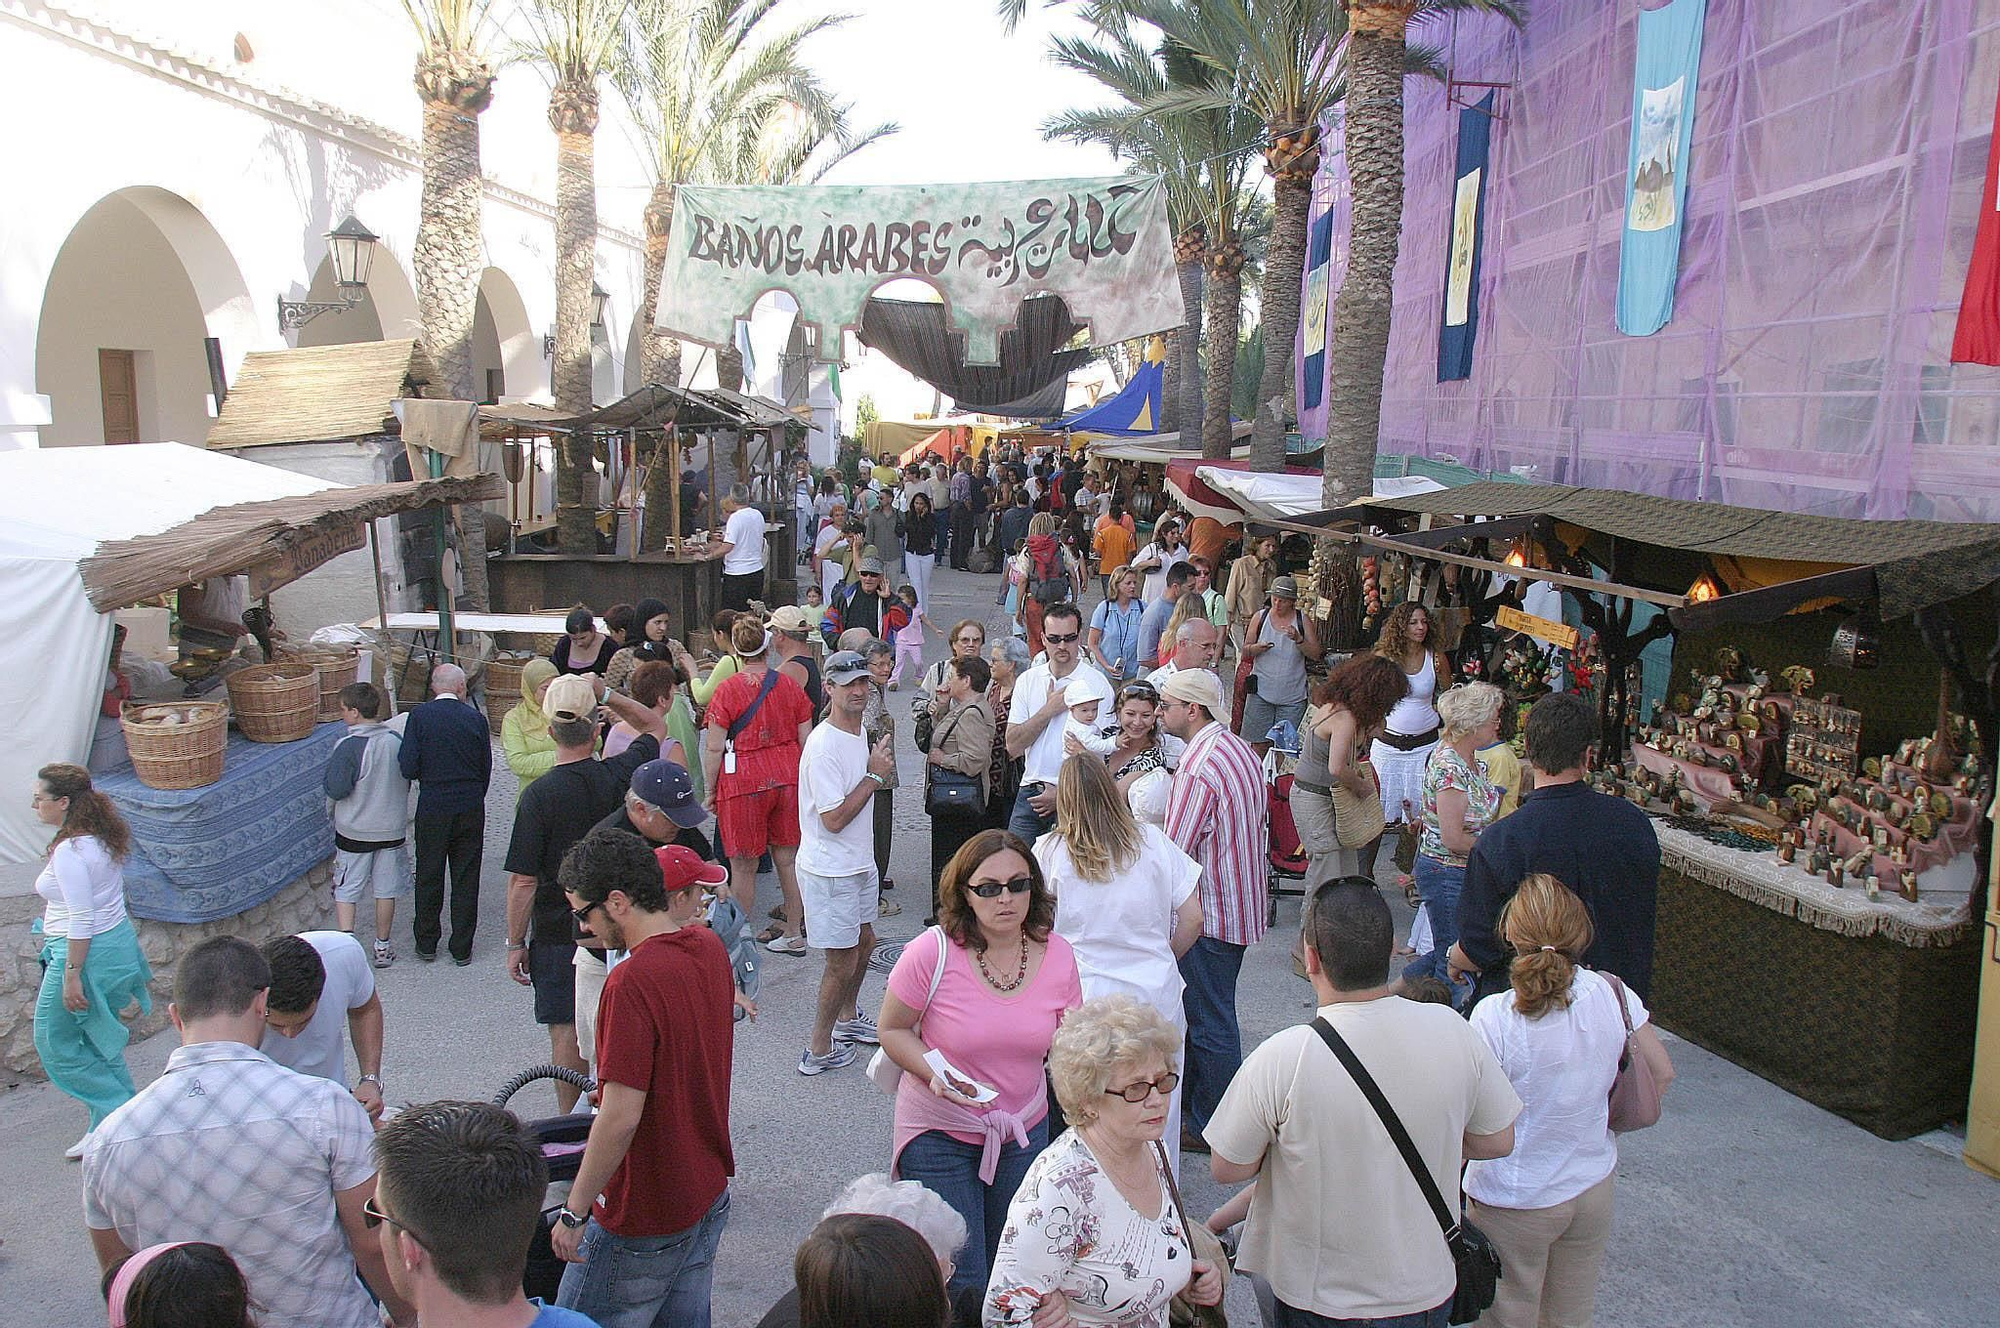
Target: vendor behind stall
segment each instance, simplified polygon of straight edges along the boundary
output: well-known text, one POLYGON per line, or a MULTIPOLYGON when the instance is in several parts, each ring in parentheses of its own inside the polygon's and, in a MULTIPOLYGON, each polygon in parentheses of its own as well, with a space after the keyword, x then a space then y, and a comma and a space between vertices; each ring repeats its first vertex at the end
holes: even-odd
POLYGON ((243 646, 242 654, 252 662, 258 662, 262 656, 243 620, 247 602, 247 577, 238 575, 212 577, 194 585, 184 586, 177 593, 176 613, 179 619, 179 657, 183 660, 193 659, 198 651, 211 650, 234 654, 243 646))

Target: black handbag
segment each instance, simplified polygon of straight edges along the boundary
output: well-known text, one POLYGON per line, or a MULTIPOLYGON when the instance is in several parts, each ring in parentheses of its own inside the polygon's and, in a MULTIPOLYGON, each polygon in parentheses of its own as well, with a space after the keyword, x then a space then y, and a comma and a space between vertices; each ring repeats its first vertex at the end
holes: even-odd
MULTIPOLYGON (((926 765, 929 777, 925 802, 925 812, 934 817, 970 818, 982 814, 985 806, 979 777, 933 765, 926 765)), ((945 727, 934 735, 932 747, 942 742, 946 734, 964 712, 962 708, 953 714, 945 727)))
POLYGON ((1322 1016, 1314 1018, 1312 1027, 1344 1066, 1376 1112, 1428 1202, 1447 1242, 1456 1269, 1457 1285, 1447 1321, 1454 1325, 1472 1322, 1494 1303, 1502 1270, 1500 1259, 1489 1238, 1447 1206, 1434 1180, 1393 1108, 1345 1041, 1322 1016))

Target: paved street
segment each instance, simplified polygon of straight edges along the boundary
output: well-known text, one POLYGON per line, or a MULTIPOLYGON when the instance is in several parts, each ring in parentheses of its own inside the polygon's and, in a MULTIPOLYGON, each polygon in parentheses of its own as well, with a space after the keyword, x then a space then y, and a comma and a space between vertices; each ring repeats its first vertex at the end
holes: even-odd
MULTIPOLYGON (((1686 1043, 1668 1038, 1680 1074, 1661 1126, 1625 1139, 1619 1173, 1619 1222, 1598 1298, 1599 1322, 1616 1328, 1953 1326, 1991 1323, 2000 1288, 2000 1188, 1924 1140, 1888 1144, 1686 1043)), ((856 1067, 809 1081, 795 1074, 820 968, 817 959, 767 956, 758 1023, 738 1025, 733 1121, 739 1174, 714 1286, 718 1328, 750 1328, 789 1284, 792 1252, 831 1195, 853 1175, 885 1166, 891 1125, 889 1104, 856 1067)), ((547 1059, 546 1038, 531 1021, 529 993, 502 975, 502 871, 514 786, 502 767, 490 800, 481 926, 473 967, 425 966, 410 958, 404 917, 399 916, 399 963, 380 978, 388 1022, 385 1074, 391 1102, 486 1097, 513 1072, 547 1059)), ((78 1206, 78 1169, 60 1156, 82 1127, 82 1109, 43 1084, 0 1095, 0 1192, 14 1196, 0 1220, 0 1284, 10 1289, 4 1323, 22 1328, 103 1323, 103 1308, 78 1206)), ((1308 993, 1285 959, 1297 902, 1287 898, 1276 930, 1245 963, 1240 1001, 1246 1046, 1307 1015, 1308 993)), ((916 754, 903 724, 894 873, 904 912, 881 927, 886 938, 906 939, 920 929, 930 872, 916 754)), ((994 578, 939 571, 932 615, 943 628, 964 616, 994 619, 994 578)), ((169 1032, 132 1049, 133 1070, 142 1083, 156 1075, 175 1041, 169 1032)), ((1203 1214, 1221 1197, 1198 1158, 1189 1160, 1187 1198, 1203 1214)), ((525 1117, 553 1113, 553 1093, 538 1084, 513 1102, 525 1117)), ((1232 1300, 1232 1323, 1255 1324, 1255 1311, 1232 1300)), ((870 976, 863 1001, 879 1001, 883 979, 870 976)), ((759 910, 776 900, 775 882, 766 877, 759 910)), ((1390 893, 1403 926, 1410 919, 1398 892, 1390 893)))

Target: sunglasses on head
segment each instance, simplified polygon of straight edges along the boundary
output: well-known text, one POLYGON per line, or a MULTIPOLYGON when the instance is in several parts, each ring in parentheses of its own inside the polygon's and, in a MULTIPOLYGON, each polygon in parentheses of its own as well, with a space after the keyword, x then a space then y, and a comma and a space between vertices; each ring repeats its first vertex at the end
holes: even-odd
POLYGON ((1044 643, 1053 644, 1065 644, 1077 641, 1080 635, 1080 631, 1067 634, 1044 633, 1044 643))
POLYGON ((1033 883, 1029 876, 1021 876, 1002 881, 971 884, 966 887, 970 892, 982 898, 996 898, 1004 891, 1016 894, 1023 894, 1031 891, 1033 883))
POLYGON ((1124 700, 1136 697, 1145 700, 1157 702, 1159 698, 1159 692, 1151 683, 1142 681, 1126 684, 1120 694, 1121 705, 1124 700))

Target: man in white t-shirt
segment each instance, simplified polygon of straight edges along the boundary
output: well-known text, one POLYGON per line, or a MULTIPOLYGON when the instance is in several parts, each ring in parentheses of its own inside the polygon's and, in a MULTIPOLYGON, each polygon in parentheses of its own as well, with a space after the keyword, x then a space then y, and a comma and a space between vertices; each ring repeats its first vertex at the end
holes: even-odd
POLYGON ((352 1039, 360 1072, 352 1093, 375 1120, 383 1109, 381 1064, 384 1036, 383 1010, 368 956, 354 936, 340 931, 314 931, 274 938, 261 948, 272 974, 264 1034, 258 1049, 276 1063, 299 1072, 348 1086, 342 1027, 352 1039))
POLYGON ((726 517, 722 538, 717 547, 722 551, 720 604, 723 609, 746 610, 752 599, 762 599, 767 555, 764 513, 752 505, 748 487, 739 483, 731 486, 723 504, 726 517))
MULTIPOLYGON (((1063 737, 1066 706, 1063 697, 1069 681, 1080 673, 1096 677, 1107 690, 1110 686, 1099 671, 1082 659, 1080 610, 1073 603, 1050 605, 1043 614, 1043 638, 1047 658, 1019 676, 1010 704, 1006 745, 1009 756, 1024 759, 1022 782, 1007 828, 1030 844, 1053 826, 1055 785, 1064 758, 1063 737)), ((1096 722, 1101 725, 1108 717, 1109 706, 1101 706, 1096 722)))
POLYGON ((855 1043, 877 1043, 876 1024, 855 1004, 875 940, 880 890, 874 855, 873 820, 866 813, 896 767, 892 737, 886 736, 871 749, 863 733, 862 717, 869 699, 873 679, 864 655, 843 650, 828 658, 823 672, 830 705, 827 719, 812 730, 802 748, 797 790, 801 837, 796 860, 809 946, 825 952, 813 1037, 800 1059, 799 1074, 812 1076, 850 1064, 857 1055, 855 1043))
MULTIPOLYGON (((1432 1209, 1385 1127, 1353 1079, 1312 1025, 1299 1025, 1272 1035, 1244 1060, 1204 1131, 1216 1180, 1228 1185, 1256 1178, 1237 1268, 1263 1275, 1280 1304, 1279 1321, 1294 1324, 1390 1321, 1443 1328, 1456 1285, 1455 1265, 1432 1209)), ((1389 910, 1372 881, 1349 877, 1320 885, 1308 906, 1305 955, 1319 1010, 1382 1091, 1421 1155, 1448 1208, 1458 1212, 1461 1162, 1511 1153, 1521 1102, 1488 1047, 1449 1006, 1406 1001, 1388 977, 1394 932, 1389 910)))

